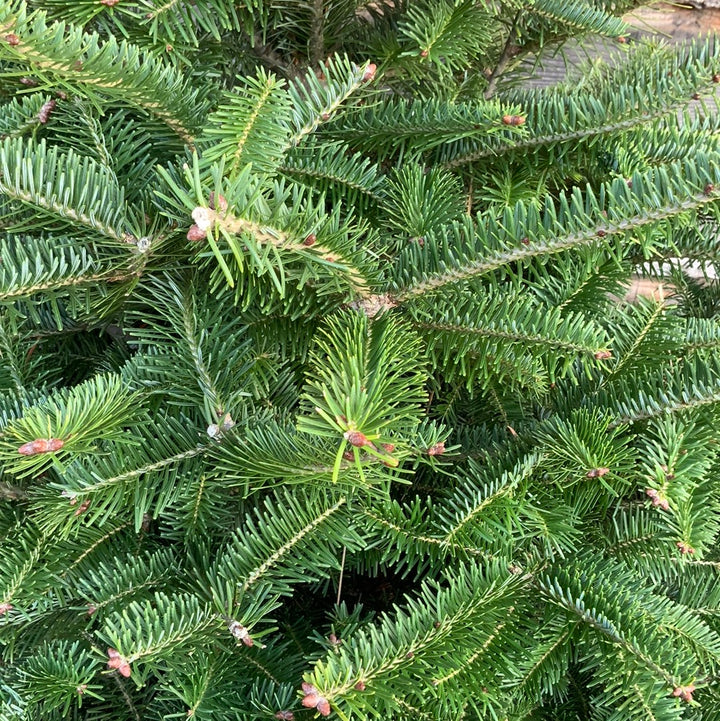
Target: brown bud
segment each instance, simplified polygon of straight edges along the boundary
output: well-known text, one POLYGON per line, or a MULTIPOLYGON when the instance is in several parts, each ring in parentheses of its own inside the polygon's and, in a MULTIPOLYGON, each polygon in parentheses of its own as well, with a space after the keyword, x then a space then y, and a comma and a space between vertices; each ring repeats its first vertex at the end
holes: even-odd
POLYGON ((27 77, 23 77, 18 81, 22 84, 28 87, 35 87, 39 84, 38 83, 35 79, 27 77))
POLYGON ((302 244, 307 247, 310 247, 315 244, 317 239, 315 233, 311 233, 307 235, 302 244))
POLYGON ((428 50, 424 49, 420 52, 420 57, 425 58, 427 58, 429 54, 428 50))
POLYGON ((704 191, 705 195, 709 195, 713 193, 715 189, 713 183, 709 183, 705 186, 704 191))
POLYGON ((38 113, 38 119, 41 124, 46 124, 52 111, 56 108, 56 102, 54 99, 50 99, 43 105, 38 113))
POLYGON ((406 654, 406 658, 410 659, 414 658, 415 655, 413 651, 408 651, 406 654))
POLYGON ((361 680, 354 685, 355 690, 360 691, 364 691, 366 688, 366 684, 361 680))
POLYGON ((439 629, 442 625, 440 621, 435 621, 433 625, 435 629, 439 629))
POLYGON ((612 358, 612 352, 608 350, 597 351, 594 355, 595 360, 607 360, 612 358))
POLYGON ((344 437, 352 446, 356 447, 360 447, 372 445, 371 441, 362 433, 358 431, 350 430, 344 433, 344 437))
POLYGON ((627 37, 623 36, 619 36, 616 38, 618 43, 622 44, 626 44, 628 41, 627 37))
POLYGON ((17 35, 13 33, 8 33, 10 34, 5 35, 5 40, 8 44, 12 46, 16 46, 20 43, 20 39, 17 35))
POLYGON ((701 98, 701 94, 698 92, 696 92, 691 96, 693 100, 698 100, 701 98))
POLYGON ((89 508, 90 504, 90 501, 91 500, 87 499, 81 503, 77 508, 74 513, 74 516, 79 516, 83 513, 89 508))
POLYGON ((591 478, 602 477, 609 473, 610 468, 602 467, 594 468, 587 472, 586 477, 591 478))
POLYGON ((14 608, 12 604, 6 602, 2 602, 1 604, 0 602, 0 616, 4 615, 14 608))
POLYGON ((280 721, 294 721, 294 715, 292 711, 286 710, 282 710, 275 713, 274 717, 280 721))
POLYGON ((216 199, 216 195, 214 191, 209 194, 208 205, 211 209, 216 210, 223 212, 227 211, 228 207, 228 201, 222 194, 218 194, 216 199))
POLYGON ((626 184, 628 188, 632 188, 633 187, 633 183, 632 179, 627 179, 626 182, 626 184))
POLYGON ((526 236, 521 239, 521 243, 524 245, 530 245, 530 241, 529 237, 526 236))
POLYGON ((694 554, 695 550, 692 546, 682 541, 678 541, 676 544, 682 554, 694 554))
POLYGON ((525 124, 526 118, 522 116, 514 115, 504 115, 502 118, 502 123, 506 125, 513 126, 520 126, 525 124))
POLYGON ((444 442, 437 443, 427 450, 427 454, 431 456, 435 456, 444 454, 446 450, 444 442))
POLYGON ((91 616, 95 614, 97 610, 96 606, 92 604, 88 604, 87 611, 87 616, 91 616))
POLYGON ((602 229, 598 229, 596 234, 597 236, 602 238, 606 236, 607 234, 607 232, 606 231, 602 229))
POLYGON ((362 82, 368 82, 372 80, 375 76, 377 68, 376 64, 370 63, 367 68, 362 78, 362 82))
POLYGON ((384 450, 388 453, 392 453, 395 449, 395 445, 393 444, 382 443, 381 445, 384 450))
POLYGON ((715 83, 720 83, 720 74, 716 73, 717 74, 713 74, 712 78, 712 82, 715 83))
POLYGON ((100 4, 104 5, 108 7, 112 7, 116 5, 121 0, 100 0, 100 4))
POLYGON ((38 439, 24 444, 18 448, 18 454, 29 456, 44 453, 54 452, 61 449, 64 445, 64 440, 51 438, 52 439, 38 439))
POLYGON ((254 645, 254 641, 250 636, 248 630, 238 622, 233 620, 228 627, 233 637, 240 641, 246 646, 251 647, 254 645))
POLYGON ((330 113, 326 112, 325 112, 321 114, 321 120, 326 121, 327 121, 331 118, 330 113))
POLYGON ((194 224, 189 229, 186 236, 188 240, 196 242, 205 239, 207 236, 207 232, 201 229, 198 225, 194 224))

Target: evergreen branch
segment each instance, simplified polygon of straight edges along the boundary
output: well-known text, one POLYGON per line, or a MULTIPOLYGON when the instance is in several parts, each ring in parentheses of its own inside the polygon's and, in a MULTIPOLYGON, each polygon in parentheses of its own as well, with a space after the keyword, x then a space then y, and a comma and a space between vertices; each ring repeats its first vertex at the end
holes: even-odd
POLYGON ((127 232, 136 225, 124 201, 124 189, 118 185, 114 175, 88 157, 79 156, 71 150, 66 154, 59 153, 57 147, 48 149, 44 141, 38 145, 20 138, 6 138, 0 146, 0 192, 9 198, 23 202, 58 219, 100 234, 115 241, 125 244, 138 240, 127 232))
POLYGON ((297 494, 279 493, 264 500, 263 508, 246 517, 243 528, 238 530, 214 565, 213 574, 225 581, 225 587, 218 585, 212 589, 212 597, 218 607, 230 612, 244 601, 248 593, 261 598, 269 592, 274 596, 291 594, 293 585, 324 576, 327 569, 339 569, 337 549, 345 545, 351 551, 362 547, 364 543, 345 512, 346 499, 329 497, 314 500, 297 494))
POLYGON ((242 584, 242 592, 246 592, 250 587, 266 575, 270 570, 275 568, 282 560, 284 556, 288 553, 308 535, 312 533, 317 527, 321 525, 332 515, 343 506, 347 503, 345 498, 340 498, 336 503, 329 507, 305 526, 299 530, 281 546, 276 549, 273 554, 267 558, 248 575, 247 575, 242 584))
POLYGON ((87 34, 79 27, 67 26, 63 23, 47 24, 45 12, 38 12, 28 15, 25 1, 14 0, 5 4, 0 12, 0 35, 13 34, 19 38, 19 42, 12 45, 3 42, 2 52, 7 59, 29 66, 34 75, 47 79, 48 84, 60 84, 71 92, 78 85, 88 93, 110 96, 138 107, 159 118, 187 143, 192 144, 193 130, 199 117, 204 116, 204 103, 199 90, 190 90, 188 80, 171 66, 165 65, 153 56, 124 41, 120 43, 112 36, 103 42, 98 34, 87 34), (181 106, 176 103, 179 97, 185 98, 181 106))
POLYGON ((469 222, 452 226, 452 237, 448 240, 434 240, 437 250, 431 255, 413 247, 400 255, 396 264, 394 297, 396 302, 403 303, 453 284, 464 282, 508 265, 597 243, 599 238, 628 231, 677 216, 702 207, 716 200, 713 187, 720 184, 720 169, 714 156, 701 156, 697 158, 685 163, 672 163, 633 177, 631 189, 621 178, 605 185, 598 196, 588 187, 583 195, 576 189, 570 197, 560 195, 557 209, 548 203, 542 216, 536 208, 519 203, 500 221, 488 219, 475 226, 469 222), (528 242, 517 245, 524 235, 528 242))
MULTIPOLYGON (((710 38, 705 42, 694 45, 684 45, 658 53, 656 49, 638 48, 630 62, 620 63, 597 82, 587 79, 587 86, 563 85, 543 89, 519 90, 508 93, 503 99, 520 107, 525 121, 523 135, 509 132, 477 138, 445 147, 440 156, 446 167, 454 168, 483 159, 494 163, 507 154, 513 156, 546 150, 557 163, 575 151, 578 145, 591 147, 603 138, 608 141, 613 137, 636 129, 644 146, 655 136, 666 134, 668 124, 672 127, 678 123, 678 111, 689 108, 695 95, 714 92, 713 74, 719 70, 714 39, 710 38), (655 63, 647 62, 651 56, 655 63)), ((690 127, 713 122, 712 118, 692 117, 686 113, 681 123, 690 127)))
POLYGON ((626 23, 603 9, 583 1, 579 2, 567 3, 560 0, 536 0, 526 9, 529 13, 537 15, 548 21, 568 26, 574 33, 589 32, 610 37, 617 37, 627 31, 626 23))

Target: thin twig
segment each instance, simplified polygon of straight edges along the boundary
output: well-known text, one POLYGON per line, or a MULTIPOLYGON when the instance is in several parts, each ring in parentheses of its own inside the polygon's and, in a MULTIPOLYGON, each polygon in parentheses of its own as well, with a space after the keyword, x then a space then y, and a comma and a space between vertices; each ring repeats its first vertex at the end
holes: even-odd
POLYGON ((314 0, 312 12, 312 17, 310 33, 310 39, 309 58, 311 67, 316 68, 319 66, 324 53, 324 0, 314 0))
POLYGON ((268 45, 263 44, 260 35, 256 33, 252 47, 252 51, 267 68, 275 71, 288 80, 292 80, 298 76, 298 72, 294 66, 283 61, 279 54, 268 45))
POLYGON ((497 64, 488 79, 488 86, 484 93, 485 99, 489 99, 494 94, 498 79, 514 56, 517 52, 517 47, 514 42, 514 35, 516 26, 520 16, 520 10, 513 19, 510 27, 506 43, 497 64))
POLYGON ((339 606, 340 604, 342 587, 344 568, 346 557, 346 546, 344 546, 342 556, 341 563, 341 567, 337 594, 336 605, 339 606))

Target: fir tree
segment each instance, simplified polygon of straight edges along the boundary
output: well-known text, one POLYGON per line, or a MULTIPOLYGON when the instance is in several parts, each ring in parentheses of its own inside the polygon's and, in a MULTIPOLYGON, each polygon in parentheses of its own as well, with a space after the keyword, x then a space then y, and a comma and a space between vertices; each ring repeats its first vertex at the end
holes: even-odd
POLYGON ((720 400, 718 288, 710 273, 719 264, 720 120, 712 99, 720 81, 720 56, 713 38, 680 46, 629 40, 622 14, 637 4, 631 0, 376 0, 0 0, 0 720, 7 721, 349 719, 589 719, 605 721, 715 719, 720 707, 720 462, 716 430, 720 400), (574 81, 538 91, 522 85, 539 60, 591 32, 617 47, 611 62, 590 62, 574 81), (627 280, 637 272, 655 275, 667 289, 653 300, 623 301, 627 280), (710 275, 703 283, 687 275, 679 258, 698 261, 710 275))

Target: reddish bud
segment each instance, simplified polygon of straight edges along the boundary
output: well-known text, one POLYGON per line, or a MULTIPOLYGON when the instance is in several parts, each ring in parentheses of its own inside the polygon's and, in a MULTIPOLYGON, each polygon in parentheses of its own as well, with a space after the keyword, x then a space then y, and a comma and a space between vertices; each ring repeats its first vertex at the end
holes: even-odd
POLYGON ((91 500, 87 499, 81 503, 77 508, 74 513, 74 516, 78 516, 85 512, 89 507, 90 505, 90 501, 91 500))
POLYGON ((381 445, 384 450, 388 453, 392 453, 395 449, 395 445, 394 444, 390 444, 382 443, 381 445))
POLYGON ((627 37, 623 36, 619 36, 616 38, 618 43, 622 44, 626 44, 628 41, 627 37))
POLYGON ((595 360, 607 360, 612 358, 612 352, 607 350, 597 351, 594 355, 595 360))
POLYGON ((441 455, 445 453, 446 449, 444 442, 439 442, 434 445, 426 451, 428 455, 433 456, 441 455))
POLYGON ((704 191, 705 195, 709 195, 713 193, 715 191, 715 187, 712 183, 708 183, 704 188, 704 191))
POLYGON ((64 445, 64 439, 38 439, 24 444, 18 448, 18 454, 29 456, 44 453, 54 452, 61 449, 64 445))
POLYGON ((696 688, 692 683, 687 686, 680 686, 673 689, 672 696, 682 698, 682 700, 689 703, 693 701, 692 695, 696 688))
POLYGON ((645 492, 651 499, 654 499, 658 497, 658 491, 652 488, 647 488, 646 487, 645 492))
POLYGON ((326 121, 327 121, 331 118, 330 113, 326 112, 325 112, 321 114, 321 120, 326 121))
POLYGON ((424 49, 420 52, 420 57, 425 58, 427 58, 429 54, 428 50, 424 49))
POLYGON ((406 658, 410 659, 414 658, 415 655, 413 651, 408 651, 406 654, 406 658))
POLYGON ((348 451, 343 452, 343 458, 348 461, 353 461, 355 457, 353 453, 353 452, 348 450, 348 451))
POLYGON ((357 447, 369 446, 372 445, 371 441, 362 433, 358 431, 349 430, 344 433, 344 437, 352 446, 357 447))
POLYGON ((107 652, 109 659, 106 666, 110 669, 116 670, 124 677, 130 677, 131 673, 131 668, 129 662, 124 657, 120 655, 118 651, 112 648, 108 648, 107 652))
POLYGON ((334 647, 338 647, 342 642, 334 633, 331 633, 328 638, 328 642, 334 647))
POLYGON ((514 115, 503 115, 502 118, 502 123, 506 125, 513 126, 520 126, 526 123, 526 118, 522 116, 514 115))
POLYGON ((364 691, 366 688, 366 684, 361 680, 354 685, 355 690, 360 691, 364 691))
POLYGON ((302 244, 307 247, 309 247, 315 244, 317 239, 315 234, 311 233, 307 235, 302 244))
POLYGON ((187 233, 187 239, 195 242, 203 240, 207 237, 207 232, 195 224, 191 226, 187 233))
POLYGON ((696 92, 691 96, 693 100, 698 100, 701 98, 701 94, 698 92, 696 92))
POLYGON ((31 78, 27 77, 22 77, 24 78, 20 78, 19 82, 24 85, 28 87, 35 87, 39 84, 38 83, 37 81, 31 78))
POLYGON ((712 82, 715 83, 720 83, 720 74, 717 74, 717 73, 712 76, 712 82))
POLYGON ((602 229, 598 229, 596 234, 597 236, 602 238, 606 236, 607 234, 608 233, 604 230, 602 229))
POLYGON ((5 602, 1 603, 0 604, 0 616, 4 615, 14 608, 12 604, 5 602))
POLYGON ((376 64, 370 63, 367 68, 362 78, 362 82, 368 82, 372 80, 375 76, 377 68, 376 64))
POLYGON ((17 35, 13 33, 8 33, 10 34, 5 35, 5 40, 8 44, 12 46, 16 46, 20 43, 20 39, 17 35))
POLYGON ((223 212, 227 211, 228 207, 228 202, 226 198, 221 194, 217 194, 217 202, 215 193, 214 191, 209 194, 208 205, 211 209, 216 210, 223 212))
POLYGON ((112 7, 116 5, 121 0, 100 0, 100 4, 104 5, 108 7, 112 7))
POLYGON ((274 717, 280 721, 294 721, 294 715, 292 711, 286 710, 282 710, 275 713, 274 717))
POLYGON ((303 682, 302 684, 302 688, 305 695, 301 702, 306 708, 315 708, 323 716, 328 716, 331 710, 328 700, 320 695, 318 691, 313 685, 303 682))
POLYGON ((694 554, 695 550, 692 546, 682 541, 678 541, 676 544, 682 554, 694 554))
POLYGON ((524 245, 530 245, 530 241, 529 237, 524 237, 521 239, 521 243, 524 245))
POLYGON ((608 473, 610 469, 605 467, 600 467, 598 468, 594 468, 587 472, 586 477, 591 478, 603 477, 608 473))
POLYGON ((87 615, 90 616, 94 615, 97 611, 97 607, 96 606, 92 604, 88 604, 87 611, 87 615))
POLYGON ((77 686, 75 690, 77 694, 83 696, 87 689, 87 684, 82 684, 77 686))
POLYGON ((439 629, 442 625, 443 624, 439 621, 435 621, 433 625, 435 629, 439 629))

